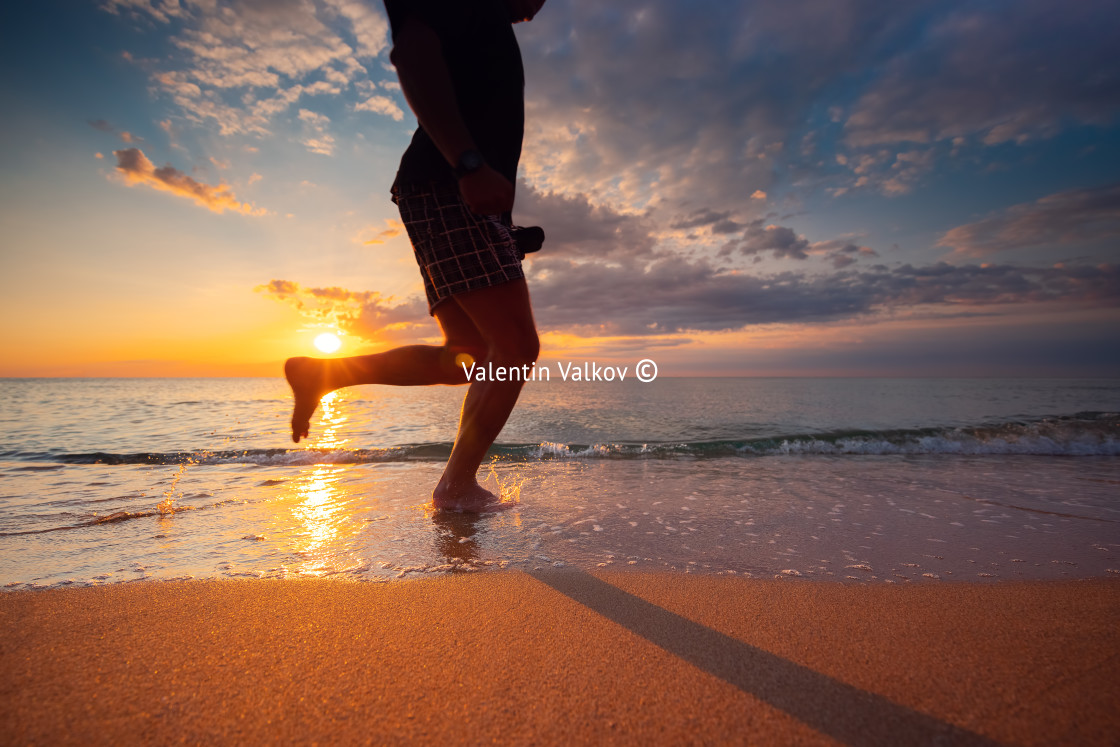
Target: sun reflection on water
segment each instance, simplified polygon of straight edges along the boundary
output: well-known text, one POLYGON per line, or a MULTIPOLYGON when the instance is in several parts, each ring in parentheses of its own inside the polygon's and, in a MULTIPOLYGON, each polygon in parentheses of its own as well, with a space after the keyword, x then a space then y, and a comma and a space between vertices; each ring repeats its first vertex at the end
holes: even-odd
POLYGON ((344 412, 343 404, 346 398, 340 391, 334 391, 324 396, 320 402, 320 416, 316 425, 317 433, 312 443, 313 448, 332 449, 341 449, 350 443, 351 439, 341 437, 341 430, 349 419, 344 412))
POLYGON ((347 467, 339 465, 318 465, 301 477, 293 489, 299 501, 292 509, 293 517, 302 525, 294 548, 295 554, 303 559, 296 570, 301 574, 321 575, 353 569, 362 563, 352 552, 347 552, 350 539, 359 529, 352 519, 351 494, 341 483, 347 474, 347 467))

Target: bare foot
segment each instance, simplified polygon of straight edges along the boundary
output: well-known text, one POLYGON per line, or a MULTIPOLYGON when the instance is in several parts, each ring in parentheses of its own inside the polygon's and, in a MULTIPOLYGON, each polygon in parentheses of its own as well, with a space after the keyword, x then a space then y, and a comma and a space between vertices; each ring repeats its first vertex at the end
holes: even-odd
POLYGON ((318 405, 321 397, 331 390, 325 383, 325 368, 322 361, 305 357, 296 357, 286 360, 284 369, 286 378, 293 392, 294 406, 291 422, 293 442, 297 443, 308 436, 310 419, 318 405))
POLYGON ((486 513, 507 510, 515 505, 511 502, 504 502, 490 491, 475 483, 456 489, 450 488, 442 480, 433 492, 433 504, 437 509, 465 513, 486 513))

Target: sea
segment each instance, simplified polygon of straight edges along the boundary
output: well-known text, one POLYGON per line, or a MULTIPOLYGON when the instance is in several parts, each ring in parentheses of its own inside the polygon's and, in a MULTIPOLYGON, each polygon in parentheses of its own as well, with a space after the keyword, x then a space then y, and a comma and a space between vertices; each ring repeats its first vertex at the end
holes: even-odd
POLYGON ((20 589, 181 579, 322 577, 381 583, 449 574, 561 568, 657 571, 854 584, 979 582, 1120 575, 1120 380, 1078 379, 662 378, 651 381, 530 381, 479 475, 511 508, 477 516, 432 510, 430 497, 452 445, 464 388, 357 387, 330 394, 314 417, 310 439, 296 446, 289 438, 290 392, 282 378, 0 379, 0 589, 20 589))

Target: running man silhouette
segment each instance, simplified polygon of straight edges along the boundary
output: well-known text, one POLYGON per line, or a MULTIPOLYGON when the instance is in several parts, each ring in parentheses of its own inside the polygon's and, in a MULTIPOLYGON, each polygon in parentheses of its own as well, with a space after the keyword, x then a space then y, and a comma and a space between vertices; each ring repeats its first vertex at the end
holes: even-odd
POLYGON ((457 436, 446 468, 432 495, 436 508, 470 512, 499 510, 504 504, 476 481, 478 467, 512 412, 523 381, 469 381, 463 365, 473 362, 511 368, 534 364, 540 350, 518 246, 509 228, 524 127, 523 66, 512 24, 533 19, 545 0, 385 0, 394 42, 390 58, 397 69, 403 91, 420 125, 402 158, 392 191, 420 266, 430 310, 444 332, 442 346, 408 345, 377 354, 336 359, 292 358, 285 362, 285 374, 293 392, 292 441, 308 437, 309 421, 322 396, 339 388, 364 384, 409 386, 470 383, 462 407, 457 436))

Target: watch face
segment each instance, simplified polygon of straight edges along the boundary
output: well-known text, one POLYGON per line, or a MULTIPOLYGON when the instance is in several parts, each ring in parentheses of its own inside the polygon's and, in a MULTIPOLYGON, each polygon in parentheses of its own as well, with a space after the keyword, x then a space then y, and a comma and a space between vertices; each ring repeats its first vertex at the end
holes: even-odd
POLYGON ((476 151, 467 151, 460 156, 459 171, 468 173, 476 170, 484 165, 484 160, 480 153, 476 151))

